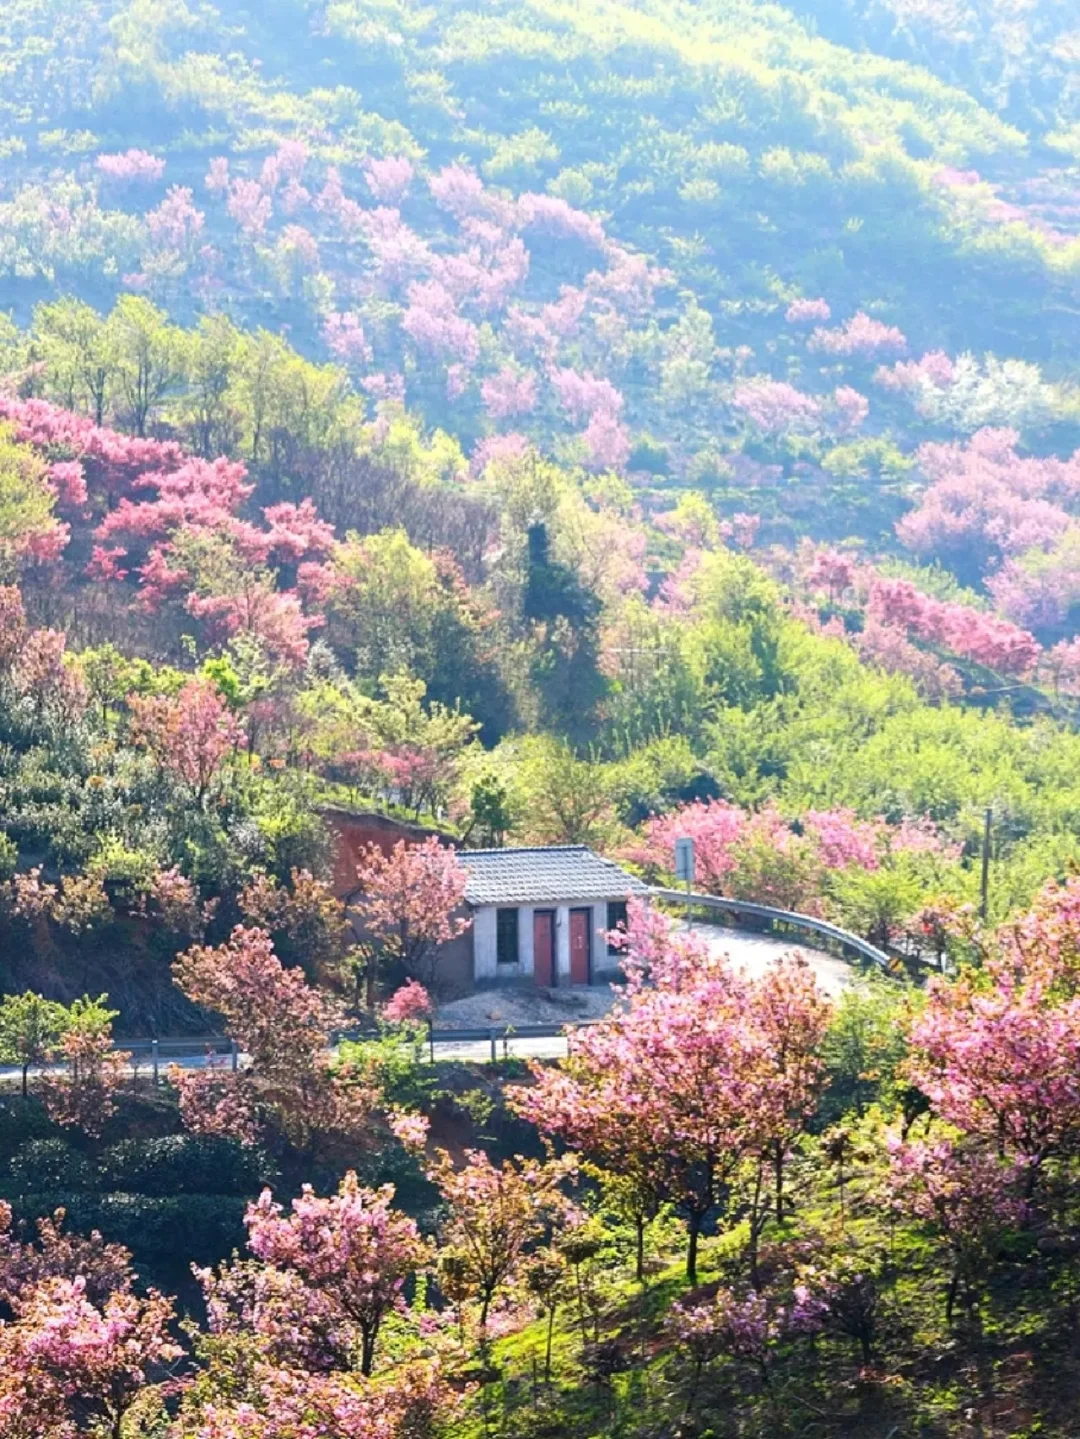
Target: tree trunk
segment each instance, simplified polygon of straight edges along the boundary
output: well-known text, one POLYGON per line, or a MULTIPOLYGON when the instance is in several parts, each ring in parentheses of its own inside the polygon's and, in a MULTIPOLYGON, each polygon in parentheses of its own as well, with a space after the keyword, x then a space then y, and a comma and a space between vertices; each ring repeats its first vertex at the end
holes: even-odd
POLYGON ((960 1282, 960 1271, 957 1267, 951 1276, 946 1297, 946 1319, 948 1324, 952 1323, 953 1315, 960 1282))
POLYGON ((782 1140, 777 1142, 774 1160, 775 1194, 775 1209, 777 1222, 782 1222, 784 1201, 783 1191, 784 1173, 784 1156, 782 1140))
POLYGON ((635 1220, 636 1237, 635 1252, 635 1276, 638 1283, 644 1284, 645 1280, 644 1262, 645 1254, 645 1232, 646 1222, 643 1216, 638 1215, 635 1220))
POLYGON ((371 1376, 374 1360, 374 1356, 377 1333, 376 1329, 364 1327, 362 1331, 361 1371, 365 1379, 371 1376))
POLYGON ((689 1219, 689 1236, 686 1271, 687 1279, 690 1284, 696 1286, 698 1280, 697 1265, 698 1243, 703 1216, 696 1212, 691 1212, 689 1219))

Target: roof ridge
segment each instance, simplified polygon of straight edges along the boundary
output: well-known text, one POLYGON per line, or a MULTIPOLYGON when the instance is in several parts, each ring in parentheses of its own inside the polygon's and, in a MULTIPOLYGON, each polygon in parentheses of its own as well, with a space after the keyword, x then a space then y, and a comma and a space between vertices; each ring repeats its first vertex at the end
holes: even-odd
POLYGON ((596 852, 587 845, 544 846, 508 846, 496 848, 457 851, 462 863, 468 863, 469 857, 492 856, 508 856, 535 853, 549 854, 566 853, 587 853, 604 862, 614 863, 596 852))

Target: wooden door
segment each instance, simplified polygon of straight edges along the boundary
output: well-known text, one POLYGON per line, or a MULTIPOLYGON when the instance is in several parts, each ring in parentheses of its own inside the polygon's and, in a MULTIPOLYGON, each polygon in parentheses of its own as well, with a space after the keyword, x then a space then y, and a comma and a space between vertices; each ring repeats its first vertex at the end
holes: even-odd
POLYGON ((590 984, 592 916, 591 908, 570 910, 570 971, 571 985, 586 985, 590 984))
POLYGON ((554 949, 555 937, 555 912, 550 910, 536 910, 534 914, 534 981, 538 987, 551 987, 555 981, 554 949))

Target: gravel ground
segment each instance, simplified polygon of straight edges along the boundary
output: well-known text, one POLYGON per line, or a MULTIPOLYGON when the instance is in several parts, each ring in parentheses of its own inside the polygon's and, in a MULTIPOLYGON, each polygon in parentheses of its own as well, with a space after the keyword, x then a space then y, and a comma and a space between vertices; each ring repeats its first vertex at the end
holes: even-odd
POLYGON ((523 987, 489 988, 439 1006, 435 1023, 438 1028, 464 1028, 490 1026, 569 1023, 601 1017, 610 1008, 614 998, 611 987, 606 984, 583 988, 546 990, 523 987))
MULTIPOLYGON (((603 1017, 615 999, 610 985, 585 988, 540 990, 525 987, 489 988, 440 1006, 436 1019, 437 1028, 449 1028, 564 1023, 603 1017)), ((758 976, 780 956, 798 952, 810 964, 823 991, 834 996, 856 980, 856 972, 846 961, 817 950, 768 937, 703 925, 693 926, 715 950, 728 955, 734 966, 750 976, 758 976)))

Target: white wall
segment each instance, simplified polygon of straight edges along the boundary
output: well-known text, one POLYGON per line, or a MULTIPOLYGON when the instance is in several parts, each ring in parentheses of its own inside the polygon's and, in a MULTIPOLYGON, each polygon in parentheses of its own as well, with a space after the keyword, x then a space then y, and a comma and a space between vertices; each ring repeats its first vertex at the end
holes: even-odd
POLYGON ((473 916, 474 977, 477 983, 495 979, 498 971, 497 958, 497 944, 496 911, 492 906, 475 909, 473 916))
MULTIPOLYGON (((473 910, 474 975, 476 983, 487 983, 500 979, 532 978, 534 974, 534 906, 519 906, 518 932, 519 950, 518 964, 499 965, 497 957, 497 909, 492 905, 473 910)), ((606 947, 607 917, 607 901, 571 901, 557 906, 545 905, 536 908, 555 909, 555 972, 557 985, 570 985, 570 909, 585 908, 592 909, 592 968, 594 976, 617 967, 608 957, 606 947)))

